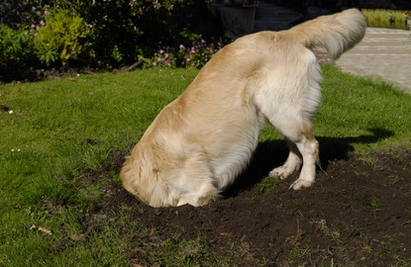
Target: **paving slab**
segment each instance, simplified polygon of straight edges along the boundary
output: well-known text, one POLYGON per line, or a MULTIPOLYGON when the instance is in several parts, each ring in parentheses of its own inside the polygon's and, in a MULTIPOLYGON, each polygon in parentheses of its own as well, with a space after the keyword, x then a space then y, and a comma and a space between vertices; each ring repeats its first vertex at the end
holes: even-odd
POLYGON ((363 40, 351 50, 342 55, 336 62, 341 69, 358 75, 363 75, 381 78, 393 84, 399 88, 411 94, 411 31, 395 29, 367 28, 366 34, 363 40))

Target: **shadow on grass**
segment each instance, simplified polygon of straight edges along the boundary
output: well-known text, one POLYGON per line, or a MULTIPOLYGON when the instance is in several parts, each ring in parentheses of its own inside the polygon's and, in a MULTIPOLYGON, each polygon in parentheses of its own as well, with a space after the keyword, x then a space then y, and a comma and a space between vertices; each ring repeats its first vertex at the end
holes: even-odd
MULTIPOLYGON (((225 191, 222 195, 226 198, 235 197, 239 192, 249 189, 262 180, 274 168, 283 164, 287 157, 289 151, 285 141, 281 140, 274 141, 266 141, 259 144, 255 153, 254 157, 246 171, 241 176, 237 178, 236 182, 225 191)), ((392 131, 376 128, 378 129, 368 129, 371 135, 363 135, 351 137, 340 137, 342 138, 316 136, 316 138, 319 142, 320 146, 320 157, 321 167, 325 172, 331 161, 348 159, 349 153, 355 150, 352 144, 358 143, 365 144, 371 144, 394 135, 392 131)))

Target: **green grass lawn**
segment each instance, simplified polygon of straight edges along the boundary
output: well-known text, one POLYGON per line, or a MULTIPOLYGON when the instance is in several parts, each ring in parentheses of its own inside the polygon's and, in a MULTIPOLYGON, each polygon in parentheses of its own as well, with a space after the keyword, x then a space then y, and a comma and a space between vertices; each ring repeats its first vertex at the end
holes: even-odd
MULTIPOLYGON (((76 217, 78 213, 100 198, 98 185, 79 190, 79 182, 82 178, 81 170, 88 168, 94 169, 114 151, 130 150, 154 118, 163 107, 181 93, 197 74, 197 70, 169 69, 154 69, 127 73, 105 74, 65 78, 33 83, 9 84, 0 86, 0 128, 0 240, 0 266, 127 266, 123 254, 130 242, 122 239, 118 228, 103 225, 97 234, 92 232, 84 242, 76 242, 60 253, 49 253, 48 249, 67 236, 81 239, 84 232, 76 217), (30 229, 33 225, 52 231, 52 235, 42 231, 34 231, 30 229), (46 209, 47 205, 57 201, 65 204, 46 209)), ((357 152, 362 154, 395 146, 411 149, 411 96, 400 91, 385 83, 343 73, 331 66, 324 66, 323 102, 314 120, 314 130, 322 145, 328 145, 337 138, 346 138, 357 152)), ((261 141, 282 138, 267 126, 261 136, 261 141)), ((137 221, 127 227, 147 231, 137 221)), ((111 173, 113 180, 119 181, 117 173, 111 173)), ((117 226, 122 223, 120 217, 117 226)))

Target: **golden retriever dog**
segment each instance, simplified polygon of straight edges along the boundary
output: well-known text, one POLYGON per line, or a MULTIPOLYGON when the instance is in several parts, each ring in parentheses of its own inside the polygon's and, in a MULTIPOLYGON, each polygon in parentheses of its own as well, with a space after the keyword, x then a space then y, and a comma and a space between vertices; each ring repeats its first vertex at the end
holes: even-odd
POLYGON ((362 13, 356 9, 350 9, 340 13, 322 17, 300 24, 289 30, 277 32, 267 31, 255 33, 239 38, 216 53, 182 94, 163 109, 146 131, 125 162, 120 174, 124 188, 139 199, 151 207, 189 205, 198 206, 205 205, 218 198, 220 193, 243 171, 249 162, 257 146, 260 132, 266 120, 285 137, 290 150, 288 157, 283 165, 272 170, 268 175, 284 179, 294 172, 301 169, 298 179, 291 184, 290 188, 296 190, 309 187, 315 182, 316 164, 319 159, 319 145, 313 135, 311 121, 321 99, 321 89, 319 84, 322 79, 321 69, 312 48, 324 48, 331 59, 337 59, 342 53, 351 48, 363 38, 367 25, 362 13))

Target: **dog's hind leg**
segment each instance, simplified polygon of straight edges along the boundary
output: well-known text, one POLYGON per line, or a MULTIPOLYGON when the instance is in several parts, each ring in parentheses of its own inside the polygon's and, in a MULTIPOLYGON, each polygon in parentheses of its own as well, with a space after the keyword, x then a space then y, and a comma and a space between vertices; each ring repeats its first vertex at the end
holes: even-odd
POLYGON ((297 105, 285 98, 277 103, 279 105, 271 105, 261 98, 257 98, 257 103, 260 109, 265 116, 274 127, 278 131, 286 138, 290 151, 289 155, 286 161, 283 165, 272 170, 269 175, 278 177, 282 179, 286 178, 302 166, 299 178, 289 187, 297 190, 306 187, 310 187, 314 182, 315 178, 316 166, 319 156, 319 146, 317 141, 312 134, 312 128, 310 120, 310 114, 303 110, 297 105))
POLYGON ((282 131, 283 135, 286 137, 290 151, 289 155, 286 161, 283 165, 272 170, 269 175, 278 177, 282 179, 286 178, 295 171, 298 170, 302 163, 301 171, 299 177, 295 182, 291 184, 290 188, 297 190, 302 188, 309 187, 315 182, 316 164, 319 158, 319 144, 312 134, 310 123, 303 123, 303 126, 295 129, 297 131, 282 131))
POLYGON ((297 190, 305 187, 309 187, 314 183, 315 179, 316 164, 319 156, 319 146, 317 141, 312 134, 312 129, 311 120, 321 100, 321 89, 318 83, 322 80, 321 71, 314 54, 308 50, 299 51, 295 51, 302 56, 298 58, 298 62, 293 62, 294 58, 290 58, 291 66, 283 65, 281 69, 277 69, 267 75, 267 80, 263 80, 262 85, 257 93, 255 98, 256 104, 264 115, 274 127, 286 138, 290 151, 289 155, 285 163, 281 166, 272 170, 269 176, 277 176, 284 179, 302 166, 299 178, 289 187, 297 190))
POLYGON ((293 188, 294 190, 298 190, 305 187, 309 187, 313 184, 315 180, 316 168, 316 164, 319 159, 319 145, 317 141, 312 134, 311 126, 305 125, 304 129, 298 139, 295 139, 294 143, 298 149, 302 156, 303 163, 301 171, 299 177, 296 181, 291 184, 290 188, 293 188))
POLYGON ((287 159, 283 165, 276 168, 272 170, 269 174, 270 177, 278 177, 283 180, 296 171, 300 169, 302 162, 302 157, 297 147, 292 141, 288 140, 287 139, 287 143, 290 151, 287 159))

